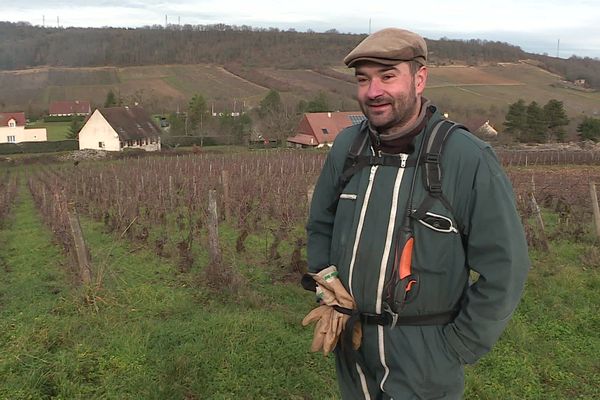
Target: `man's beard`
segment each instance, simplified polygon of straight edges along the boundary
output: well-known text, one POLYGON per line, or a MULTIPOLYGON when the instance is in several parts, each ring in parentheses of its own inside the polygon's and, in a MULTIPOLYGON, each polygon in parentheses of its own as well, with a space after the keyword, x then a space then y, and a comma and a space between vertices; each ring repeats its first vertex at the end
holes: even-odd
POLYGON ((359 102, 361 109, 369 121, 372 127, 376 129, 381 133, 385 132, 393 128, 403 128, 413 116, 418 113, 418 101, 414 86, 411 85, 410 92, 398 98, 386 96, 378 98, 374 100, 368 100, 364 102, 359 102), (382 114, 370 109, 369 105, 378 105, 381 104, 387 104, 391 105, 391 110, 387 110, 382 114))

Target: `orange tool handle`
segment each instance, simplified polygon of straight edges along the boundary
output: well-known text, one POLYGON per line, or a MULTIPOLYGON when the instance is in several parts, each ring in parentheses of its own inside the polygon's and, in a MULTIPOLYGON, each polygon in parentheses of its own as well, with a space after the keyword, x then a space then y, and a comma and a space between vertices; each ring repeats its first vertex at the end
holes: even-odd
POLYGON ((414 237, 411 236, 406 242, 402 250, 401 256, 400 258, 398 272, 399 270, 399 276, 400 280, 401 280, 411 275, 411 271, 412 255, 414 243, 414 237))

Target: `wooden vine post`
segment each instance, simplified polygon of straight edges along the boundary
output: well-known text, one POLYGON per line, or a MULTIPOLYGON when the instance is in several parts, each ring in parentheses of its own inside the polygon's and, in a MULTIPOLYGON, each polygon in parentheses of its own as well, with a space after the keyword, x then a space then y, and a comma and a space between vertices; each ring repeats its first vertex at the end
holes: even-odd
POLYGON ((596 231, 597 236, 600 240, 600 211, 595 183, 594 182, 590 182, 590 191, 592 202, 593 213, 596 231))
POLYGON ((544 251, 549 251, 549 246, 547 238, 545 232, 545 228, 540 208, 532 191, 529 195, 533 212, 540 227, 540 234, 539 236, 542 247, 544 251))
POLYGON ((218 228, 217 198, 216 190, 209 190, 208 226, 208 230, 209 252, 211 265, 216 266, 221 265, 221 254, 219 245, 218 228))
POLYGON ((229 190, 229 175, 227 170, 222 170, 222 178, 223 194, 224 212, 225 220, 230 222, 231 218, 231 206, 229 190))
POLYGON ((70 230, 74 245, 75 253, 75 259, 81 281, 85 284, 90 284, 92 279, 92 275, 89 257, 88 256, 88 250, 82 232, 78 215, 73 205, 67 210, 70 230))

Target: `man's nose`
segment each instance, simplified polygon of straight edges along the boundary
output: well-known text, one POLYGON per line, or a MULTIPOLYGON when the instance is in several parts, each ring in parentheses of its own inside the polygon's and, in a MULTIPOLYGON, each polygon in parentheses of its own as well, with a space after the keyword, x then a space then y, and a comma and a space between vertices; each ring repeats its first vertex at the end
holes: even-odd
POLYGON ((380 82, 376 79, 372 79, 369 84, 369 89, 368 87, 367 95, 370 99, 374 99, 383 95, 383 91, 380 82))

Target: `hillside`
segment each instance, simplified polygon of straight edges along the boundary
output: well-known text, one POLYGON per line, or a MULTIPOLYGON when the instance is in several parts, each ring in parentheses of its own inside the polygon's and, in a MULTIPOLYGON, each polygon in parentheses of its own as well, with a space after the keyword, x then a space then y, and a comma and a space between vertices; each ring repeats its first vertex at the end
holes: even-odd
MULTIPOLYGON (((152 27, 133 29, 100 28, 46 28, 17 23, 0 22, 0 111, 25 111, 30 119, 46 114, 50 102, 56 100, 89 100, 96 106, 102 105, 111 90, 126 104, 139 103, 153 113, 166 113, 185 110, 193 94, 201 94, 214 112, 243 111, 257 105, 270 89, 278 90, 291 111, 301 100, 308 101, 323 91, 331 110, 356 110, 354 78, 340 61, 365 35, 343 34, 333 31, 323 33, 270 30, 225 25, 152 27)), ((567 60, 525 53, 519 48, 506 43, 471 40, 428 40, 430 76, 426 95, 456 119, 475 129, 486 120, 501 128, 508 105, 521 98, 528 102, 535 101, 542 105, 552 98, 562 101, 572 121, 569 131, 573 137, 576 124, 585 116, 599 116, 600 94, 591 90, 581 90, 560 81, 566 79, 584 78, 589 86, 600 86, 600 60, 572 58, 567 60)))
MULTIPOLYGON (((0 109, 7 111, 23 110, 30 116, 40 115, 46 112, 49 102, 56 100, 89 100, 96 106, 101 106, 110 90, 117 94, 128 104, 139 103, 152 112, 172 112, 185 109, 190 98, 200 92, 214 112, 238 111, 256 106, 271 88, 281 92, 284 99, 293 106, 299 101, 313 98, 320 90, 325 93, 332 110, 357 110, 352 73, 341 64, 329 69, 280 69, 267 67, 246 69, 234 69, 230 72, 222 66, 205 64, 189 65, 168 65, 117 67, 65 68, 47 67, 15 71, 0 71, 0 109)), ((571 118, 600 115, 600 92, 588 92, 560 86, 561 78, 537 67, 523 63, 500 63, 486 66, 430 66, 429 81, 426 95, 457 119, 475 128, 488 118, 496 126, 500 127, 509 104, 521 99, 542 104, 553 98, 563 101, 566 110, 571 118)))

